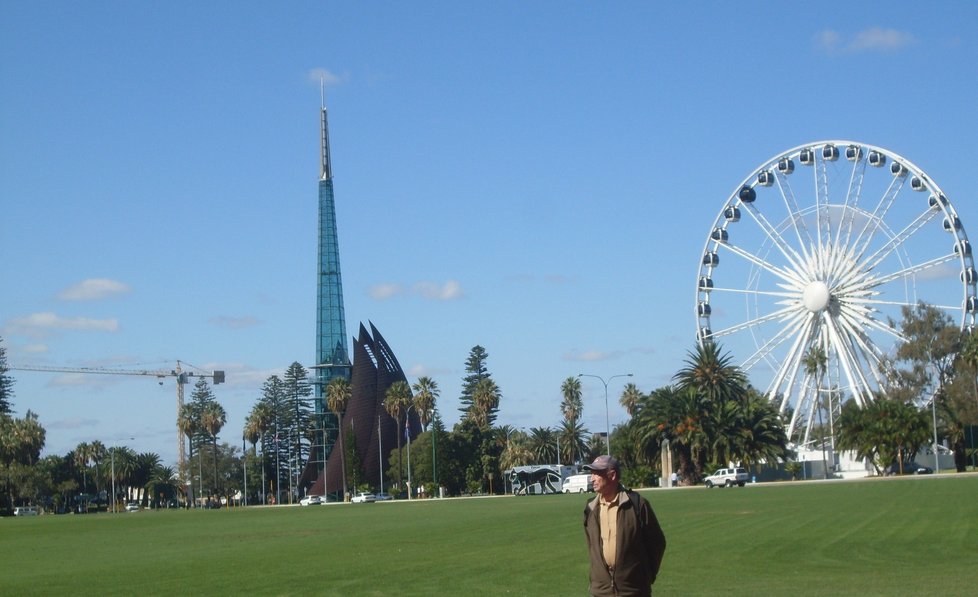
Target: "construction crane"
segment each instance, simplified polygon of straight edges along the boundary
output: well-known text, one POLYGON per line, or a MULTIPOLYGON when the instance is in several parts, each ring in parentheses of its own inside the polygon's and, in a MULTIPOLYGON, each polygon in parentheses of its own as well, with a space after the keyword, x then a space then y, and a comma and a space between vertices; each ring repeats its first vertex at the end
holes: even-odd
MULTIPOLYGON (((225 372, 218 370, 208 373, 201 373, 193 371, 183 371, 181 361, 177 360, 175 369, 169 370, 132 370, 108 368, 36 366, 27 365, 17 366, 9 366, 7 370, 71 373, 140 376, 157 377, 162 385, 164 378, 173 377, 177 382, 177 417, 179 418, 184 402, 184 385, 193 378, 198 377, 211 379, 215 385, 225 382, 225 372)), ((181 471, 185 464, 185 452, 183 436, 178 428, 178 458, 181 471)))

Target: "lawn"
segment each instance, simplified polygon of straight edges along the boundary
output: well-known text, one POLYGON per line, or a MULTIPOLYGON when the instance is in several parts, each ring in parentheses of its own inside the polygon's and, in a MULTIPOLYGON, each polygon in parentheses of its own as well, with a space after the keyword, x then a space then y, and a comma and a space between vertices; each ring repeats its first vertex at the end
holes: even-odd
MULTIPOLYGON (((587 575, 582 526, 583 495, 562 495, 295 507, 252 508, 217 511, 171 511, 0 519, 0 595, 105 594, 288 595, 586 595, 587 575)), ((647 491, 670 542, 656 588, 656 595, 973 595, 978 551, 978 474, 871 480, 769 484, 714 490, 699 488, 647 491)))

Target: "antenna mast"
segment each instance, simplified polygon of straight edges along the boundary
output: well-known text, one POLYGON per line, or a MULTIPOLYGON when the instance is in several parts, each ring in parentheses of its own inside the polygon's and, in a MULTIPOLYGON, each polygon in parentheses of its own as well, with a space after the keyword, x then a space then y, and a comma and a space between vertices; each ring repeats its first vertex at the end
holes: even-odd
POLYGON ((332 178, 331 170, 329 145, 328 124, 327 111, 325 101, 325 79, 321 76, 321 169, 320 174, 321 180, 327 180, 332 178))

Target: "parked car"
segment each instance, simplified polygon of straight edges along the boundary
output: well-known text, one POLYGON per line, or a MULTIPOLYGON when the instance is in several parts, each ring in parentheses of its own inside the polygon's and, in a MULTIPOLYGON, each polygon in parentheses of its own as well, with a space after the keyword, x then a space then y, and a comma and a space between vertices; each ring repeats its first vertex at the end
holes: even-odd
POLYGON ((372 503, 376 501, 376 496, 371 493, 358 492, 351 500, 351 503, 372 503))
POLYGON ((139 511, 139 506, 138 502, 130 501, 125 504, 125 512, 135 512, 139 511))
POLYGON ((387 493, 379 493, 375 495, 375 501, 389 501, 394 499, 395 498, 391 495, 387 493))
POLYGON ((884 471, 886 476, 897 475, 902 474, 906 475, 913 474, 931 474, 934 472, 932 468, 921 465, 915 462, 905 462, 901 465, 895 462, 888 466, 884 471))
POLYGON ((736 468, 723 468, 719 469, 703 480, 707 488, 711 488, 715 486, 727 487, 731 487, 736 484, 742 488, 749 479, 749 476, 745 468, 734 467, 736 468))
POLYGON ((322 496, 316 495, 308 495, 300 500, 300 506, 319 505, 323 503, 322 496))
POLYGON ((38 515, 37 509, 32 506, 28 506, 24 507, 15 507, 14 512, 14 516, 34 516, 38 515))

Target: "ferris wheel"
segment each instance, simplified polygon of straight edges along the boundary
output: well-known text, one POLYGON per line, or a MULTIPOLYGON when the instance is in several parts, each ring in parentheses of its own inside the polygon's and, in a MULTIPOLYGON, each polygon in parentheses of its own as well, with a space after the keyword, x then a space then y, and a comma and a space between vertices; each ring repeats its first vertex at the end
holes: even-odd
POLYGON ((709 230, 697 272, 695 313, 699 342, 715 341, 732 354, 756 387, 778 402, 782 413, 792 413, 786 422, 789 440, 807 444, 818 406, 837 412, 842 400, 852 398, 862 407, 887 386, 879 369, 900 341, 901 308, 923 302, 943 310, 962 327, 974 326, 978 302, 972 249, 960 218, 949 199, 926 173, 904 158, 885 149, 861 143, 837 140, 806 144, 779 154, 752 172, 726 200, 709 230), (806 356, 819 349, 824 356, 824 376, 816 380, 806 365, 806 356))

